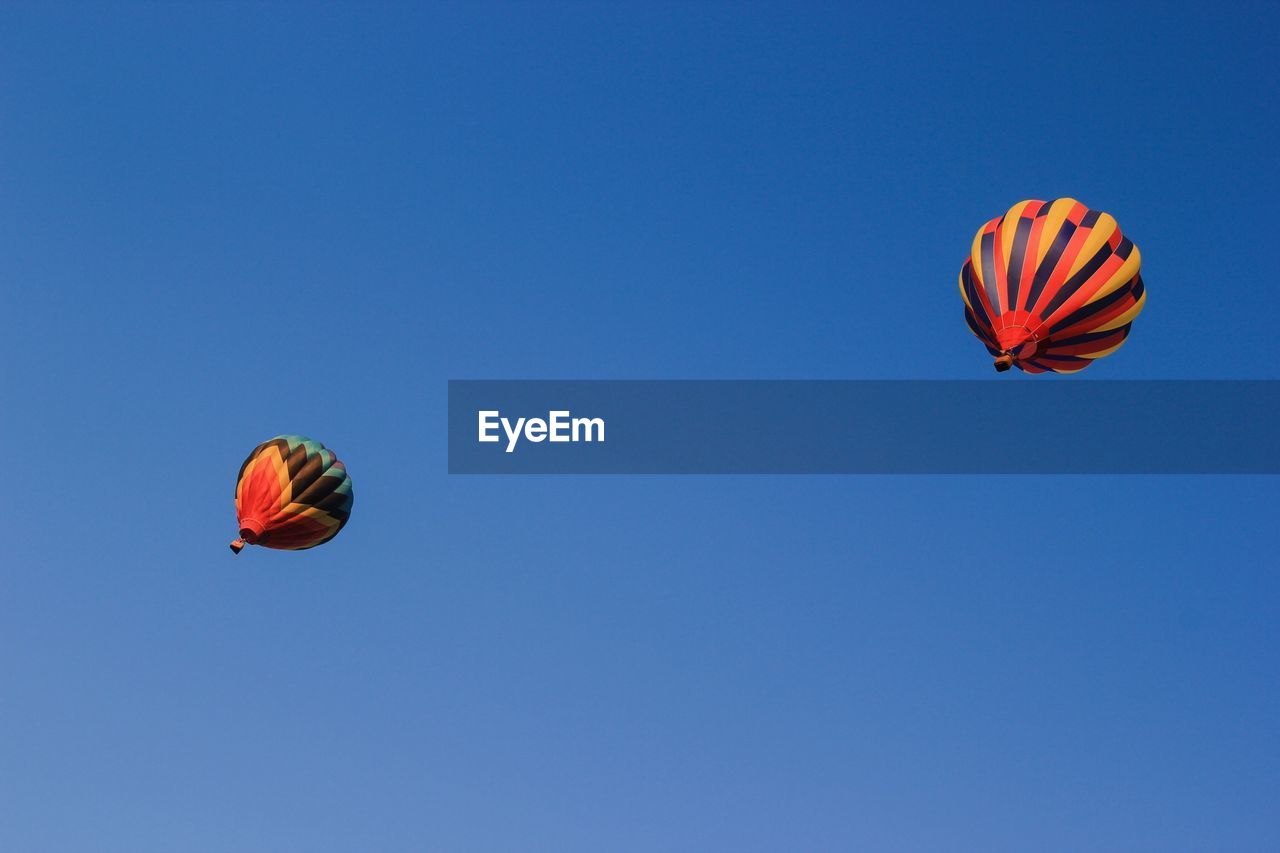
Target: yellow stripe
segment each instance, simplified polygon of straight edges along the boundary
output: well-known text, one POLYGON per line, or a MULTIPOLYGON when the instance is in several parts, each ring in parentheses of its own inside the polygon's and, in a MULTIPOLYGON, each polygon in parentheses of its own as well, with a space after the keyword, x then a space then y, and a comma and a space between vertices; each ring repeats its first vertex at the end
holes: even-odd
POLYGON ((291 500, 292 485, 288 473, 287 455, 278 448, 273 448, 276 454, 275 470, 280 488, 279 499, 277 503, 278 508, 286 506, 291 500))
POLYGON ((238 510, 242 491, 243 484, 245 481, 245 476, 249 471, 253 463, 251 462, 245 465, 243 471, 239 480, 237 481, 235 491, 235 502, 238 510))
POLYGON ((966 294, 963 279, 963 268, 958 278, 958 283, 961 296, 967 307, 971 310, 974 309, 966 294))
POLYGON ((986 227, 985 223, 976 233, 972 244, 970 257, 975 276, 976 282, 981 282, 985 281, 982 268, 982 258, 981 245, 982 237, 986 227))
POLYGON ((1040 234, 1040 243, 1037 250, 1037 268, 1043 260, 1067 216, 1078 202, 1074 199, 1067 198, 1057 200, 1051 205, 1040 234))
POLYGON ((294 503, 286 507, 277 517, 283 521, 289 518, 300 517, 313 519, 330 529, 337 526, 340 522, 325 510, 310 506, 294 503))
POLYGON ((1003 258, 1006 271, 1011 265, 1011 258, 1016 230, 1023 213, 1031 201, 1027 200, 1016 204, 1006 212, 1001 234, 1003 253, 1003 258))
POLYGON ((1094 227, 1089 232, 1068 273, 1068 278, 1078 272, 1101 248, 1118 228, 1116 220, 1108 214, 1102 213, 1094 227))

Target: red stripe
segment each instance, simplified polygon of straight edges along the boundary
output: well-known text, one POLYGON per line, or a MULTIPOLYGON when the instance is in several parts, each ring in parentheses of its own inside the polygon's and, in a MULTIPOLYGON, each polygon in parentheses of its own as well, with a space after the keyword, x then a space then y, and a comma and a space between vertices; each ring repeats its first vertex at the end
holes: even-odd
MULTIPOLYGON (((1019 290, 1021 305, 1016 307, 1025 308, 1036 270, 1036 259, 1043 230, 1045 218, 1037 216, 1034 220, 1028 236, 1019 290)), ((1045 203, 1041 203, 1042 208, 1045 203)))
POLYGON ((1043 322, 1046 326, 1050 326, 1055 322, 1066 317, 1086 304, 1101 288, 1125 263, 1125 259, 1113 254, 1095 271, 1093 275, 1082 284, 1073 295, 1066 300, 1050 317, 1045 317, 1043 322))
POLYGON ((1113 305, 1098 313, 1070 326, 1065 327, 1051 336, 1050 340, 1068 338, 1098 329, 1131 309, 1137 302, 1130 294, 1113 305))
POLYGON ((1043 307, 1049 304, 1065 282, 1071 268, 1091 230, 1077 227, 1038 299, 1031 313, 1039 316, 1043 307))
POLYGON ((1122 342, 1127 336, 1128 328, 1120 328, 1101 338, 1082 343, 1067 345, 1051 345, 1041 354, 1082 356, 1112 347, 1122 342))
POLYGON ((1008 310, 1009 299, 1007 273, 1007 266, 1004 261, 1003 242, 1003 225, 1005 217, 1001 218, 995 221, 993 245, 993 256, 995 265, 996 285, 997 296, 1000 302, 998 313, 1003 324, 1003 315, 1008 310))
POLYGON ((284 463, 276 447, 272 446, 263 451, 254 468, 247 478, 241 481, 240 498, 237 502, 237 514, 240 519, 255 518, 265 523, 276 512, 281 495, 281 491, 279 474, 284 463))

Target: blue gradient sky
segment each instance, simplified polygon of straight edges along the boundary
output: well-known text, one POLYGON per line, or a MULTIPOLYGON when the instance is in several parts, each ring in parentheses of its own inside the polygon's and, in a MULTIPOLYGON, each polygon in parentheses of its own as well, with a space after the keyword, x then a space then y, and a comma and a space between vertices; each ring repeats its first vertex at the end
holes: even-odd
POLYGON ((402 6, 9 4, 0 9, 0 429, 5 455, 0 511, 0 849, 17 851, 686 850, 1259 850, 1280 847, 1280 705, 1274 479, 1169 477, 451 478, 444 473, 447 378, 989 378, 990 359, 965 328, 954 280, 977 226, 1022 198, 1071 195, 1114 214, 1142 250, 1150 301, 1125 349, 1075 379, 1276 377, 1275 212, 1279 17, 1275 4, 746 5, 519 5, 402 6), (336 541, 311 553, 231 552, 233 475, 249 448, 282 431, 308 434, 337 449, 355 478, 354 520, 336 541))

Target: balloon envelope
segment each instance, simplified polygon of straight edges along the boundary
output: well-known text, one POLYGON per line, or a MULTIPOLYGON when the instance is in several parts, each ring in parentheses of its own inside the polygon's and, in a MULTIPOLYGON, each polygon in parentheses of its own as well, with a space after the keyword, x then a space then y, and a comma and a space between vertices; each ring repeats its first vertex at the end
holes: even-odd
POLYGON ((1140 253, 1109 214, 1089 208, 1074 199, 1064 198, 1048 202, 1033 200, 1016 203, 1004 216, 988 221, 976 234, 970 255, 960 273, 960 287, 969 328, 996 358, 996 369, 1002 371, 1014 366, 1029 373, 1073 373, 1119 348, 1129 334, 1131 323, 1145 305, 1145 287, 1139 274, 1140 253))
POLYGON ((353 502, 351 482, 344 465, 322 444, 300 436, 282 435, 266 441, 252 451, 241 467, 235 490, 235 503, 241 538, 230 544, 236 554, 248 543, 285 550, 302 550, 322 544, 333 538, 347 522, 353 502))

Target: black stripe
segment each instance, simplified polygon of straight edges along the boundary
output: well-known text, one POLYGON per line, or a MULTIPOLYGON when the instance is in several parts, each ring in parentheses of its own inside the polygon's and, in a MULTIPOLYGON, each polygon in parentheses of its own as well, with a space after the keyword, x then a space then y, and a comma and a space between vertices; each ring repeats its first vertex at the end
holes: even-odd
POLYGON ((1076 225, 1069 220, 1064 220, 1062 227, 1055 236, 1050 248, 1038 267, 1030 290, 1024 308, 1030 310, 1039 298, 1053 272, 1055 267, 1062 256, 1076 229, 1076 225))
POLYGON ((1034 219, 1020 218, 1015 234, 1007 276, 1009 296, 1008 304, 1016 309, 1018 305, 1018 295, 1029 235, 1034 219))
MULTIPOLYGON (((966 307, 965 314, 965 318, 968 325, 973 334, 981 340, 988 349, 992 349, 996 342, 987 329, 978 325, 972 313, 966 307)), ((993 354, 999 355, 998 351, 993 351, 993 354)))
POLYGON ((326 471, 324 461, 320 452, 311 455, 301 467, 295 471, 291 471, 291 493, 295 500, 299 499, 295 496, 301 495, 326 471))
POLYGON ((981 243, 981 253, 984 272, 983 279, 992 310, 999 311, 999 304, 996 276, 996 269, 994 255, 994 230, 983 235, 981 243))
POLYGON ((291 480, 295 478, 305 467, 309 460, 308 451, 304 444, 299 443, 293 450, 287 453, 286 460, 288 473, 291 480))
POLYGON ((1067 346, 1099 340, 1120 333, 1122 338, 1127 334, 1131 324, 1126 324, 1117 328, 1101 331, 1084 333, 1064 339, 1051 341, 1048 349, 1051 353, 1054 348, 1067 346))
POLYGON ((319 477, 306 489, 300 493, 294 493, 293 502, 309 505, 315 505, 324 498, 332 494, 334 490, 346 480, 345 472, 341 475, 335 476, 331 469, 323 476, 319 477))
POLYGON ((1078 291, 1081 287, 1114 253, 1109 243, 1104 243, 1097 253, 1066 282, 1062 285, 1041 314, 1045 318, 1051 317, 1056 310, 1078 291))
POLYGON ((332 492, 311 505, 316 508, 324 511, 337 520, 344 521, 349 517, 349 495, 336 492, 332 492))
POLYGON ((1135 278, 1103 298, 1088 304, 1073 312, 1062 320, 1054 324, 1049 330, 1050 335, 1083 321, 1095 314, 1102 312, 1127 296, 1132 296, 1136 299, 1140 297, 1141 293, 1134 289, 1134 281, 1140 288, 1141 284, 1140 279, 1135 278))
POLYGON ((987 326, 993 326, 989 316, 979 297, 971 262, 967 261, 962 269, 962 279, 966 289, 965 294, 979 322, 987 326))

